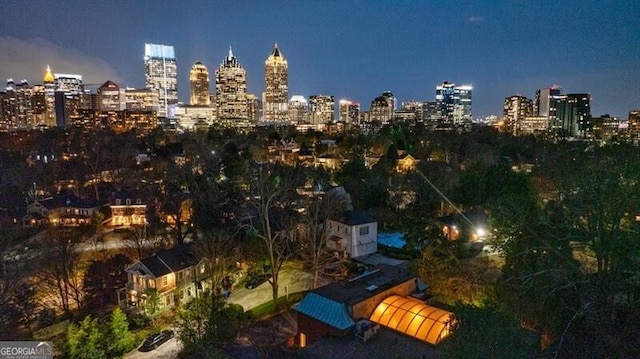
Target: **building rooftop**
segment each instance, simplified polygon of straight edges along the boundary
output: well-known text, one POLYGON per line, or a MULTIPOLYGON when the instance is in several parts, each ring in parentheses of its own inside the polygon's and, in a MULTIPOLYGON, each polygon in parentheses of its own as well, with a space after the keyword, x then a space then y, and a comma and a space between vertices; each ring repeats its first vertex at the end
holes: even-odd
POLYGON ((147 268, 148 268, 155 277, 159 277, 172 272, 176 272, 195 265, 200 261, 201 257, 197 255, 191 244, 187 244, 166 250, 161 250, 149 257, 144 258, 140 262, 147 268))
POLYGON ((378 222, 374 218, 367 213, 362 211, 347 211, 340 217, 333 219, 350 226, 360 225, 365 224, 378 222))
POLYGON ((415 276, 409 273, 406 269, 384 264, 380 264, 363 273, 362 275, 344 282, 334 282, 319 288, 313 292, 317 294, 339 303, 343 303, 349 306, 355 304, 375 295, 384 290, 409 280, 413 280, 415 276))
POLYGON ((91 199, 82 199, 72 194, 66 194, 64 195, 58 195, 39 200, 37 201, 43 206, 48 209, 63 208, 63 207, 70 208, 84 208, 88 209, 91 208, 102 207, 108 203, 105 201, 98 201, 91 199))

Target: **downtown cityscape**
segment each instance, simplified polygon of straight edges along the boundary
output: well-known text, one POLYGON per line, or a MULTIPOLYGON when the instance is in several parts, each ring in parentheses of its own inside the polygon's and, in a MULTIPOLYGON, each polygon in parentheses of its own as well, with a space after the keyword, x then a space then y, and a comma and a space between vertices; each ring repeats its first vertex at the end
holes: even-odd
POLYGON ((486 4, 469 0, 453 4, 398 2, 201 2, 65 3, 9 1, 0 4, 2 12, 15 15, 0 25, 0 76, 7 79, 0 101, 0 357, 79 358, 571 358, 640 357, 640 130, 640 41, 631 25, 640 8, 634 1, 605 4, 593 1, 486 4), (20 25, 34 16, 40 19, 31 26, 20 25))

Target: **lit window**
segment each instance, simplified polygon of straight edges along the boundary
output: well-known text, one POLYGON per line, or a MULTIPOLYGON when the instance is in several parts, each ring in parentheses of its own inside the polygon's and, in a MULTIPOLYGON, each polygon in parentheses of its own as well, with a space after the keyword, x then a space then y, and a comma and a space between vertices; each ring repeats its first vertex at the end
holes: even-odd
POLYGON ((163 284, 163 286, 167 286, 168 284, 168 278, 167 276, 163 276, 162 282, 163 284))

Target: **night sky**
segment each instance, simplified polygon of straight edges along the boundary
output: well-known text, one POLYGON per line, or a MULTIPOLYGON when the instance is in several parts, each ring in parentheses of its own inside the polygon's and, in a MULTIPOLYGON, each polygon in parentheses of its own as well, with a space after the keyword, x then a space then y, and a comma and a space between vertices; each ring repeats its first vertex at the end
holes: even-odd
POLYGON ((176 51, 179 73, 179 98, 188 101, 188 73, 193 63, 200 60, 208 67, 211 76, 232 45, 235 55, 248 72, 249 91, 260 96, 264 86, 264 62, 276 41, 289 63, 289 95, 327 94, 359 101, 365 111, 371 100, 386 90, 392 91, 399 100, 434 100, 436 85, 444 81, 474 85, 473 116, 501 114, 503 97, 518 93, 533 98, 536 89, 558 84, 568 93, 591 92, 594 117, 606 113, 626 119, 629 109, 640 109, 640 0, 582 1, 342 1, 320 0, 290 1, 156 1, 42 1, 0 0, 0 78, 28 79, 31 84, 41 83, 46 65, 50 64, 54 72, 82 74, 87 84, 99 84, 112 79, 122 86, 144 87, 144 42, 173 45, 176 51))

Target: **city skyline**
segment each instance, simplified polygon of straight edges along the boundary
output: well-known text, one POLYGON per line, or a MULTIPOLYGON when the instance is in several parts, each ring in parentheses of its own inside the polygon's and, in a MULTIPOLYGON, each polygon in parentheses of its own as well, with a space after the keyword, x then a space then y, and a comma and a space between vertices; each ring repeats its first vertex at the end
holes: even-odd
POLYGON ((40 84, 47 64, 54 72, 81 74, 87 84, 99 85, 110 79, 123 87, 144 87, 143 43, 171 44, 175 49, 178 66, 179 101, 189 103, 189 70, 198 60, 210 69, 216 68, 230 46, 247 72, 247 91, 259 96, 264 90, 264 62, 276 42, 287 56, 289 67, 289 96, 321 94, 358 101, 365 106, 383 91, 392 91, 399 101, 435 99, 435 86, 445 81, 474 85, 473 116, 501 115, 503 98, 516 94, 533 98, 536 90, 558 84, 568 93, 590 93, 593 98, 593 116, 608 113, 626 120, 629 111, 640 107, 640 62, 640 41, 635 34, 633 14, 640 12, 640 3, 622 0, 614 6, 592 1, 570 2, 502 3, 499 7, 474 1, 443 5, 438 4, 339 2, 255 3, 217 2, 213 4, 160 2, 113 4, 74 2, 63 3, 3 1, 0 8, 7 15, 0 26, 0 76, 17 80, 26 79, 32 84, 40 84), (60 20, 76 22, 77 32, 58 25, 60 20))

